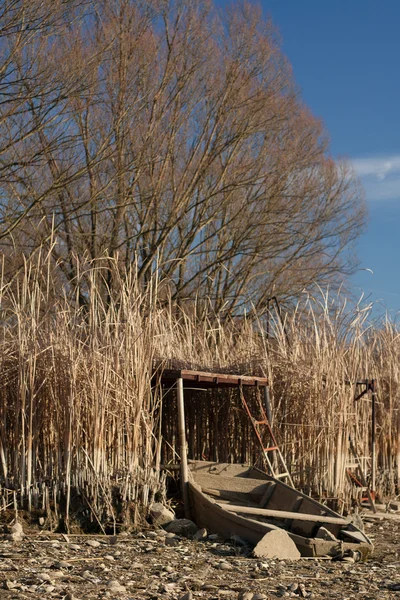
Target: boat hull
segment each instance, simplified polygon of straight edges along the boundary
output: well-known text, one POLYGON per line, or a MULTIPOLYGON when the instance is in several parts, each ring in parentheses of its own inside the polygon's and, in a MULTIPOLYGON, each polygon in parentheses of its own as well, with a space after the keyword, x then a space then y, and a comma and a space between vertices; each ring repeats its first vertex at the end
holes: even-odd
POLYGON ((189 492, 191 514, 198 526, 220 534, 226 539, 236 535, 253 545, 257 544, 269 530, 284 528, 296 545, 302 556, 307 557, 329 556, 335 558, 354 552, 362 561, 373 552, 373 545, 365 534, 338 514, 298 491, 256 469, 241 465, 231 465, 198 461, 189 464, 190 471, 189 492), (322 539, 316 536, 322 526, 332 539, 322 539), (297 513, 286 511, 297 507, 297 513), (242 514, 250 512, 255 514, 242 514))

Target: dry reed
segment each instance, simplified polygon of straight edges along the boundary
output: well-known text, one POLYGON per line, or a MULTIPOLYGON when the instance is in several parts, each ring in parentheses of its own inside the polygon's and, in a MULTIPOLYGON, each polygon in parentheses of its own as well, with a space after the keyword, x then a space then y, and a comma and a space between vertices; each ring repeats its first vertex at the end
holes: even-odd
MULTIPOLYGON (((71 288, 62 294, 49 257, 40 252, 30 259, 13 281, 0 284, 1 317, 0 355, 2 378, 0 393, 0 496, 4 509, 17 498, 19 507, 46 512, 53 528, 61 518, 67 530, 73 519, 87 518, 104 531, 136 523, 154 497, 165 496, 165 485, 159 469, 160 461, 177 460, 174 395, 151 384, 153 370, 173 366, 266 375, 270 379, 275 429, 297 485, 324 498, 336 498, 348 506, 354 492, 346 475, 350 434, 361 456, 370 456, 371 409, 368 395, 355 403, 356 387, 344 382, 373 377, 378 382, 377 489, 381 496, 397 494, 400 471, 399 357, 400 339, 396 326, 387 319, 380 327, 368 325, 368 311, 348 310, 344 303, 337 305, 321 292, 318 298, 307 296, 285 319, 285 332, 281 321, 272 313, 269 325, 271 336, 267 338, 265 322, 223 319, 206 308, 183 310, 165 301, 167 294, 153 280, 144 291, 138 284, 134 268, 126 278, 119 277, 118 296, 108 298, 101 263, 78 265, 87 282, 87 306, 75 302, 71 288)), ((190 455, 221 460, 255 460, 256 450, 236 393, 187 393, 187 420, 190 455)), ((115 266, 114 285, 119 275, 115 266)))

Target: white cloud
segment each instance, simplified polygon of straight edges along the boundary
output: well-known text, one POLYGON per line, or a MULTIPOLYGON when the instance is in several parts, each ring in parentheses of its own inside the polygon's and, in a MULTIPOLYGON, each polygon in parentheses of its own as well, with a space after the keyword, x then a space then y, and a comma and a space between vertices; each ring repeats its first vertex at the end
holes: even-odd
POLYGON ((351 161, 355 171, 360 178, 366 191, 367 199, 371 201, 400 199, 400 155, 394 155, 390 156, 381 156, 375 157, 355 158, 351 161))

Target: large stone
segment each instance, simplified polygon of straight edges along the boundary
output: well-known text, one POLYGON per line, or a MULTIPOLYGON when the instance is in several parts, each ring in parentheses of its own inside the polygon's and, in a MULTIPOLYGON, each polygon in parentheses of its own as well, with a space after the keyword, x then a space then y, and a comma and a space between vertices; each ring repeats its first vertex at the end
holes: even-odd
POLYGON ((253 556, 261 558, 270 558, 294 560, 298 560, 301 556, 295 544, 288 534, 283 529, 276 529, 265 534, 255 547, 253 551, 253 556))
POLYGON ((197 525, 192 521, 188 519, 177 519, 170 522, 165 528, 168 532, 173 533, 187 537, 193 536, 198 530, 197 525))
POLYGON ((7 536, 7 539, 14 542, 19 542, 23 540, 24 536, 24 534, 22 526, 19 522, 17 522, 11 527, 10 532, 7 536))
POLYGON ((152 519, 153 524, 158 526, 162 526, 167 524, 174 520, 175 516, 174 512, 170 510, 161 503, 154 503, 150 506, 149 513, 152 519))

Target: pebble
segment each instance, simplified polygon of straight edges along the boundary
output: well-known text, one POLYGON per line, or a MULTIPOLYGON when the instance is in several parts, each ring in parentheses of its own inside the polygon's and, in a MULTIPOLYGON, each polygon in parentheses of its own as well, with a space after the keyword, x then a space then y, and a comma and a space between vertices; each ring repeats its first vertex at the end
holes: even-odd
POLYGON ((101 545, 99 541, 95 540, 88 540, 86 543, 86 545, 91 547, 93 548, 97 548, 101 545))
POLYGON ((223 570, 232 570, 232 567, 228 562, 224 561, 222 562, 220 562, 217 566, 218 569, 223 570))
POLYGON ((37 578, 42 581, 51 581, 52 578, 49 573, 45 572, 42 572, 37 574, 37 578))
POLYGON ((90 571, 86 570, 82 572, 81 575, 84 578, 91 579, 93 578, 93 574, 90 571))
POLYGON ((4 588, 8 590, 11 590, 19 587, 19 585, 17 582, 9 580, 5 580, 4 583, 4 588))
POLYGON ((164 567, 163 566, 163 571, 168 572, 166 573, 170 573, 174 572, 174 571, 173 567, 172 567, 168 565, 164 567))
POLYGON ((201 528, 193 535, 193 539, 197 541, 203 540, 207 538, 208 536, 208 534, 207 529, 203 528, 201 528))
POLYGON ((165 541, 165 545, 168 546, 172 547, 180 545, 179 544, 179 538, 178 538, 175 536, 171 538, 170 537, 166 537, 165 541))
POLYGON ((55 568, 60 569, 71 569, 74 567, 71 564, 65 561, 60 561, 54 564, 55 568))
POLYGON ((122 586, 118 580, 111 580, 107 583, 107 586, 111 591, 116 592, 120 592, 122 593, 126 591, 126 589, 123 585, 122 586))

